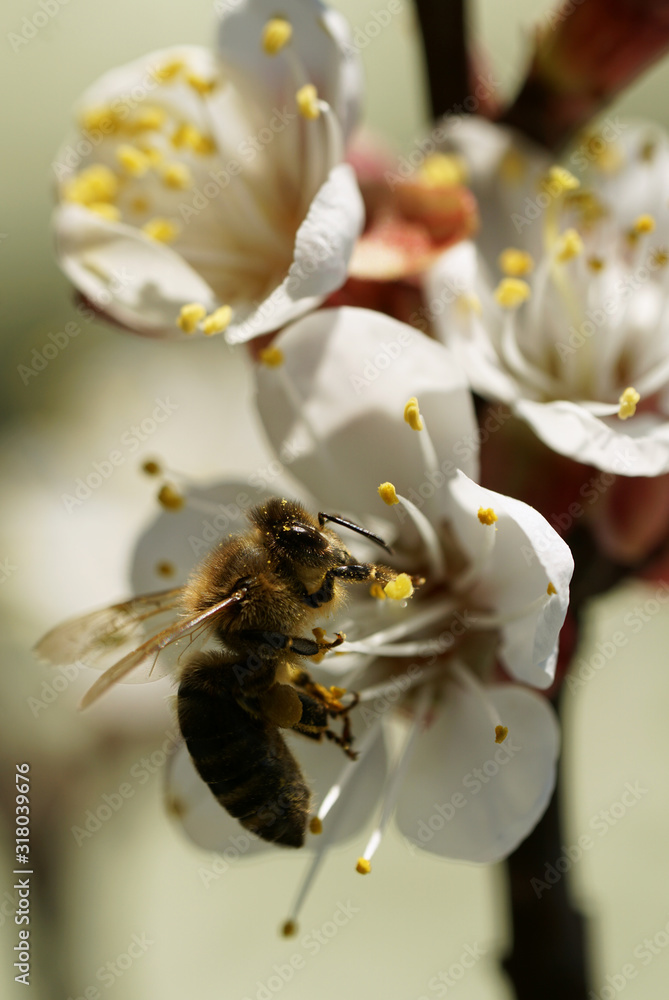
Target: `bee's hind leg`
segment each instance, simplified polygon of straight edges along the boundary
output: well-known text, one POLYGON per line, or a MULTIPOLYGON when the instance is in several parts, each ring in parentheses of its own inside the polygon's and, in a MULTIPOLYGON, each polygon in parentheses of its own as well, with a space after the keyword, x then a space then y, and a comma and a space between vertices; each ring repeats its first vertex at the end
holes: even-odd
POLYGON ((300 720, 292 726, 294 730, 319 741, 323 736, 339 745, 350 758, 355 760, 358 754, 350 749, 353 738, 350 726, 350 721, 347 714, 351 706, 332 712, 320 697, 314 697, 304 691, 298 691, 298 695, 302 704, 302 714, 300 720), (341 737, 328 727, 328 715, 337 715, 345 713, 345 721, 341 737))

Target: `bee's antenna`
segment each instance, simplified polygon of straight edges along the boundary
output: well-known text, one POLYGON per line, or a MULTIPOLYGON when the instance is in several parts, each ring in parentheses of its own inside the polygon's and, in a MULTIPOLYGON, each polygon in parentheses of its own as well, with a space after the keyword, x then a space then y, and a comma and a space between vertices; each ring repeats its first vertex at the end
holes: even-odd
POLYGON ((384 549, 390 554, 394 554, 392 548, 385 543, 381 538, 367 529, 352 522, 337 516, 319 512, 318 517, 320 527, 322 528, 326 522, 331 522, 360 534, 374 542, 384 549))

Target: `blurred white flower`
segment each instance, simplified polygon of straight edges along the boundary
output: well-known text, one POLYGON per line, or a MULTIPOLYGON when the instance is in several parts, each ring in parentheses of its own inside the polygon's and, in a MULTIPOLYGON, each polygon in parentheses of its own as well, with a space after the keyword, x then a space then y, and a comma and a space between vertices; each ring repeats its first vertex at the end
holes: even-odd
MULTIPOLYGON (((250 498, 248 482, 200 491, 186 488, 187 503, 179 512, 162 514, 138 546, 134 584, 140 590, 156 589, 155 566, 166 559, 182 580, 202 551, 230 532, 244 527, 243 508, 279 490, 275 478, 289 469, 303 484, 297 491, 309 507, 352 517, 380 533, 394 544, 396 568, 425 577, 425 584, 411 597, 411 586, 353 592, 348 610, 321 624, 345 632, 348 640, 313 670, 321 680, 360 692, 360 706, 351 714, 361 757, 336 775, 336 753, 314 745, 296 750, 314 789, 315 832, 323 825, 324 833, 290 921, 292 927, 326 846, 357 831, 382 800, 378 825, 357 865, 365 873, 396 807, 399 826, 412 844, 449 858, 489 863, 505 856, 529 833, 545 809, 553 789, 559 738, 553 711, 543 697, 495 672, 498 660, 513 679, 545 689, 552 681, 573 564, 568 548, 536 510, 479 486, 462 470, 477 475, 478 435, 469 394, 450 351, 401 323, 375 312, 351 308, 319 311, 287 328, 261 356, 258 372, 258 407, 271 443, 283 459, 250 498), (399 703, 410 720, 403 750, 389 763, 382 733, 399 703)), ((190 837, 204 847, 222 851, 240 839, 239 829, 199 779, 186 755, 180 754, 171 772, 170 800, 190 837)), ((377 559, 371 548, 361 553, 354 535, 350 544, 360 559, 377 559)), ((243 833, 244 853, 262 846, 243 833)))
POLYGON ((160 337, 223 333, 232 344, 275 329, 311 309, 344 282, 349 257, 363 225, 364 209, 352 168, 343 162, 344 144, 354 122, 361 88, 358 59, 343 18, 316 0, 286 0, 279 18, 269 0, 243 0, 221 15, 217 53, 190 45, 152 53, 104 76, 86 92, 79 105, 79 132, 61 149, 53 166, 58 178, 60 203, 55 212, 57 250, 61 265, 78 290, 112 320, 138 333, 160 337))
POLYGON ((583 180, 561 165, 545 169, 545 159, 524 160, 517 150, 515 164, 529 183, 510 200, 509 181, 500 165, 509 158, 508 132, 500 131, 498 147, 486 169, 492 202, 491 163, 497 162, 498 205, 483 216, 483 232, 496 232, 503 205, 517 230, 517 238, 492 260, 469 242, 445 252, 427 279, 428 310, 442 340, 454 348, 474 389, 485 398, 507 404, 552 450, 605 471, 630 476, 655 476, 669 471, 669 287, 667 280, 669 257, 669 141, 655 128, 640 126, 630 127, 608 142, 590 134, 564 162, 582 171, 583 180), (499 267, 500 281, 491 275, 499 267))

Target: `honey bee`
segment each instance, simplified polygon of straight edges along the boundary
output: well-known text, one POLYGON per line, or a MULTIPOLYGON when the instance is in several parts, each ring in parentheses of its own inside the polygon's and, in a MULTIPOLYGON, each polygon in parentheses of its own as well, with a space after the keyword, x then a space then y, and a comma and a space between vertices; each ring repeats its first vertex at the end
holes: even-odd
POLYGON ((327 521, 351 529, 391 552, 383 540, 366 529, 341 518, 320 512, 314 519, 299 502, 274 497, 248 510, 249 529, 220 543, 196 569, 186 586, 142 596, 70 621, 53 629, 37 644, 36 653, 56 666, 81 658, 100 669, 112 663, 85 694, 80 707, 89 706, 115 684, 143 666, 153 678, 176 668, 178 677, 176 708, 179 727, 195 768, 223 808, 251 832, 268 841, 294 847, 303 846, 311 796, 299 766, 280 730, 291 729, 315 740, 331 739, 354 759, 349 715, 357 696, 341 701, 345 691, 316 684, 303 666, 304 657, 317 659, 344 641, 341 633, 328 642, 322 629, 312 628, 312 638, 303 635, 322 611, 336 610, 349 583, 376 581, 384 585, 399 574, 387 566, 356 561, 327 521), (341 736, 330 729, 329 720, 342 718, 341 736), (202 646, 213 638, 217 648, 204 652, 202 646))

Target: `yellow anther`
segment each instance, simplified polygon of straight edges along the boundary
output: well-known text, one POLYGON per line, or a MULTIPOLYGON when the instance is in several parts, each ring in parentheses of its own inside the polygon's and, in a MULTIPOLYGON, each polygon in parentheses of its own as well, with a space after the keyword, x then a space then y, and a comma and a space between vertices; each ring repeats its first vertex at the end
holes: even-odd
POLYGON ((342 698, 346 693, 347 690, 348 689, 332 685, 329 689, 329 693, 333 699, 338 700, 342 698))
POLYGON ((467 178, 467 171, 465 162, 460 156, 441 153, 434 153, 427 156, 420 168, 419 173, 420 178, 431 186, 451 186, 464 183, 467 178))
POLYGON ((174 564, 168 561, 161 561, 156 565, 155 570, 156 574, 163 577, 171 577, 175 575, 176 571, 174 564))
POLYGON ((184 800, 173 794, 168 794, 164 800, 167 813, 175 819, 181 819, 187 814, 187 807, 184 800))
POLYGON ((356 866, 356 871, 361 874, 367 874, 371 872, 371 863, 366 859, 362 857, 358 859, 356 866))
POLYGON ((152 73, 153 77, 160 83, 166 83, 175 79, 181 72, 184 67, 184 62, 180 59, 173 59, 154 69, 152 73))
POLYGON ((615 143, 605 140, 602 135, 595 133, 589 135, 586 133, 583 138, 587 152, 588 159, 595 164, 596 167, 602 171, 611 173, 617 170, 621 165, 623 158, 620 147, 615 143))
POLYGON ((316 87, 312 84, 306 84, 296 92, 296 99, 299 112, 305 119, 314 120, 319 118, 321 112, 319 104, 318 93, 316 87))
POLYGON ((477 513, 478 518, 481 524, 489 526, 498 521, 498 517, 493 508, 486 508, 480 507, 477 513))
POLYGON ((480 316, 482 313, 482 305, 478 296, 473 293, 464 293, 459 295, 456 300, 456 309, 462 314, 466 315, 473 313, 480 316))
POLYGON ((283 18, 276 17, 269 20, 265 25, 262 36, 262 47, 266 54, 271 55, 276 55, 291 39, 293 30, 290 22, 283 18))
POLYGON ((151 238, 157 241, 167 243, 174 241, 179 233, 179 229, 177 225, 167 218, 157 217, 145 223, 141 228, 143 232, 151 238))
POLYGON ((221 333, 227 328, 231 321, 232 317, 232 308, 228 305, 223 305, 205 318, 202 325, 202 328, 205 335, 210 336, 221 333))
POLYGON ((107 167, 100 164, 93 164, 83 170, 68 181, 64 188, 64 196, 65 200, 86 205, 113 201, 118 192, 118 177, 107 167))
POLYGON ((507 727, 500 725, 495 726, 495 743, 499 744, 503 742, 507 737, 509 731, 507 727))
POLYGON ((283 352, 278 347, 272 346, 268 346, 259 352, 259 361, 268 367, 273 368, 282 366, 285 360, 283 352))
POLYGON ((531 293, 530 287, 526 282, 521 279, 508 277, 501 280, 494 292, 494 296, 496 300, 503 308, 512 309, 517 308, 529 298, 531 293))
POLYGON ((636 411, 636 407, 640 400, 640 395, 633 387, 629 387, 624 390, 619 399, 620 407, 618 415, 621 420, 625 420, 634 415, 636 411))
POLYGON ((206 315, 206 308, 202 305, 198 303, 189 303, 182 307, 176 322, 183 332, 190 334, 194 333, 199 323, 206 315))
POLYGON ((122 144, 116 150, 116 157, 123 170, 132 176, 139 177, 143 176, 148 170, 151 165, 150 158, 143 152, 134 146, 127 144, 122 144))
POLYGON ((400 573, 396 578, 385 585, 384 590, 388 598, 392 600, 405 600, 412 596, 414 589, 410 577, 405 573, 400 573))
POLYGON ((83 129, 89 131, 101 131, 106 134, 112 134, 118 130, 120 122, 118 112, 108 106, 102 106, 100 107, 87 109, 80 114, 80 123, 83 129))
POLYGON ((556 243, 556 259, 561 262, 567 262, 582 253, 584 248, 583 242, 581 237, 577 230, 571 228, 564 231, 559 237, 556 243))
POLYGON ((192 186, 193 180, 191 172, 187 165, 177 162, 171 162, 164 165, 161 169, 160 173, 162 181, 167 187, 178 190, 182 190, 192 186))
POLYGON ((162 469, 159 463, 155 460, 146 460, 141 467, 142 471, 147 475, 152 476, 157 476, 162 474, 162 469))
POLYGON ((548 173, 548 181, 554 193, 562 193, 575 190, 580 187, 580 181, 564 167, 558 166, 552 166, 548 173))
POLYGON ((642 145, 639 152, 640 158, 645 162, 651 162, 655 155, 657 146, 655 140, 646 140, 642 145))
POLYGON ((292 920, 287 920, 282 927, 281 932, 284 937, 291 937, 296 935, 298 928, 298 926, 296 922, 292 920))
POLYGON ((129 131, 133 132, 152 131, 157 131, 161 129, 165 122, 167 117, 166 111, 162 108, 155 106, 147 106, 139 110, 133 117, 128 125, 129 131))
POLYGON ((416 397, 411 397, 407 403, 404 410, 404 419, 414 431, 422 431, 424 426, 421 418, 418 401, 416 397))
POLYGON ((499 256, 498 263, 501 270, 505 275, 517 278, 530 273, 534 267, 534 261, 532 257, 529 253, 515 248, 509 247, 504 250, 499 256))
POLYGON ((94 202, 86 206, 89 210, 101 217, 111 222, 117 222, 120 220, 121 216, 120 210, 115 206, 107 202, 94 202))
POLYGON ((168 483, 161 488, 158 494, 158 501, 164 509, 172 511, 177 511, 183 508, 185 501, 183 496, 174 485, 168 483))
POLYGON ((378 600, 386 600, 386 595, 381 584, 377 581, 371 585, 370 590, 370 595, 374 598, 378 600))
POLYGON ((146 156, 150 167, 158 167, 164 160, 164 155, 163 151, 154 146, 147 144, 139 144, 140 151, 146 156))
POLYGON ((389 482, 384 482, 378 486, 378 492, 384 503, 390 506, 392 505, 399 504, 399 499, 397 495, 396 490, 393 484, 389 482))
POLYGON ((557 594, 557 590, 552 582, 549 582, 548 586, 547 587, 547 594, 550 596, 555 595, 557 594))
POLYGON ((592 256, 588 258, 586 262, 589 269, 594 272, 599 272, 603 270, 605 266, 605 261, 600 257, 592 256))
POLYGON ((182 123, 175 131, 172 137, 171 142, 175 148, 190 148, 195 152, 202 155, 207 155, 213 153, 216 147, 212 138, 201 133, 196 127, 189 123, 182 123))
POLYGON ((321 834, 323 829, 322 821, 316 816, 311 818, 309 825, 309 829, 312 834, 317 835, 321 834))
POLYGON ((500 162, 499 169, 500 175, 503 180, 509 183, 517 182, 524 177, 527 167, 527 161, 521 154, 514 149, 510 148, 504 155, 500 162))
POLYGON ((666 248, 658 247, 653 252, 651 256, 652 262, 658 267, 665 267, 669 261, 669 252, 666 248))
POLYGON ((634 232, 640 235, 650 233, 654 231, 656 227, 656 222, 653 216, 649 214, 642 214, 634 221, 633 228, 634 232))
POLYGON ((207 79, 194 72, 190 72, 186 74, 186 82, 201 96, 206 96, 212 93, 216 87, 218 82, 216 79, 207 79))
POLYGON ((148 211, 150 204, 149 199, 143 196, 138 196, 131 199, 130 206, 131 210, 136 213, 144 213, 148 211))

